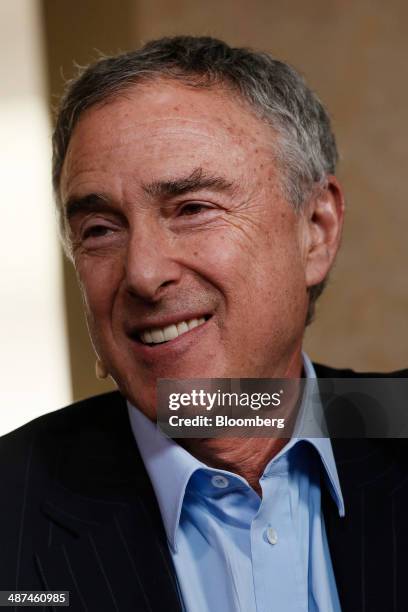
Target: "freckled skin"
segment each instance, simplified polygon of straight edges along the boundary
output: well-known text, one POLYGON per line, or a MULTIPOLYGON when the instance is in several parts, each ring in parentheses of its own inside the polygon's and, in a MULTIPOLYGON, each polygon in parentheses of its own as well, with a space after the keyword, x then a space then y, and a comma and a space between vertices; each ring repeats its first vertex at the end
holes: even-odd
POLYGON ((155 387, 157 378, 232 377, 269 377, 298 376, 301 370, 301 347, 308 301, 307 286, 323 279, 328 267, 313 268, 308 256, 310 245, 308 226, 283 197, 279 174, 273 160, 273 132, 227 93, 188 88, 178 83, 157 81, 133 89, 103 106, 90 108, 82 117, 74 131, 63 168, 61 187, 62 201, 96 192, 108 198, 117 213, 89 213, 72 219, 71 226, 75 265, 84 296, 89 329, 95 348, 124 395, 152 418, 155 412, 155 387), (124 328, 152 315, 167 315, 187 311, 207 311, 213 316, 196 343, 175 358, 170 355, 153 363, 138 357, 124 328), (189 175, 198 166, 213 175, 221 176, 235 185, 233 193, 222 193, 212 189, 180 197, 166 205, 157 197, 144 193, 143 183, 189 175), (96 220, 109 228, 107 234, 84 239, 84 228, 96 220), (181 215, 179 204, 187 202, 201 203, 205 208, 195 214, 181 215))

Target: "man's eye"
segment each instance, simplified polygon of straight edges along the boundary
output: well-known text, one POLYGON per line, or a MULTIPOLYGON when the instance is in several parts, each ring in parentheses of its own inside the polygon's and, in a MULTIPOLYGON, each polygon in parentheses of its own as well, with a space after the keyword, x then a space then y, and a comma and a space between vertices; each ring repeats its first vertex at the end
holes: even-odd
POLYGON ((197 214, 209 209, 209 207, 204 205, 200 203, 190 203, 185 205, 184 205, 180 212, 181 215, 186 215, 188 216, 197 214))
POLYGON ((110 227, 102 225, 96 225, 85 229, 82 235, 82 239, 103 237, 113 230, 110 227))

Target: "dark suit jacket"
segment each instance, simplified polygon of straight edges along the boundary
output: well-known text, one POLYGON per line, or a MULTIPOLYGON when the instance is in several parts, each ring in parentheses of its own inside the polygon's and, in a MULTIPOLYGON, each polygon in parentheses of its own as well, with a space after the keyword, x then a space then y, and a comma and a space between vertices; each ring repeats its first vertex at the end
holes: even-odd
MULTIPOLYGON (((177 584, 156 499, 129 426, 126 404, 118 392, 114 392, 85 400, 40 418, 0 439, 0 590, 70 590, 71 611, 174 612, 181 610, 177 584)), ((408 612, 408 480, 406 440, 333 440, 333 447, 346 507, 346 518, 339 518, 337 508, 322 484, 323 509, 335 574, 343 612, 408 612)), ((349 370, 334 370, 315 364, 318 377, 349 377, 357 375, 349 370)), ((408 377, 407 370, 392 375, 408 377)))

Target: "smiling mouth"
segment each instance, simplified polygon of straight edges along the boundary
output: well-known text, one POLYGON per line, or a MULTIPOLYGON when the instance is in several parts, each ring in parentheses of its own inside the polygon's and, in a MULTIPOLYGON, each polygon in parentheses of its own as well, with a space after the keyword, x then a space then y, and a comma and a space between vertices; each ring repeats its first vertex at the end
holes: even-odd
POLYGON ((203 317, 185 320, 166 326, 146 329, 137 334, 137 340, 143 344, 151 346, 168 342, 175 339, 184 334, 204 324, 211 316, 205 316, 203 317))

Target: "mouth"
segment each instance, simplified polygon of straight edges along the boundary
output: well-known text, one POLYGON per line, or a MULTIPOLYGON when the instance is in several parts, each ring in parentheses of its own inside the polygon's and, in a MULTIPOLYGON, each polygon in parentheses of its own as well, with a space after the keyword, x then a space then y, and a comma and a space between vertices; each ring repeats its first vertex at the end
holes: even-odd
POLYGON ((205 315, 195 318, 184 319, 168 325, 157 327, 146 328, 132 333, 132 338, 141 344, 153 347, 170 342, 205 324, 211 317, 211 315, 205 315))

